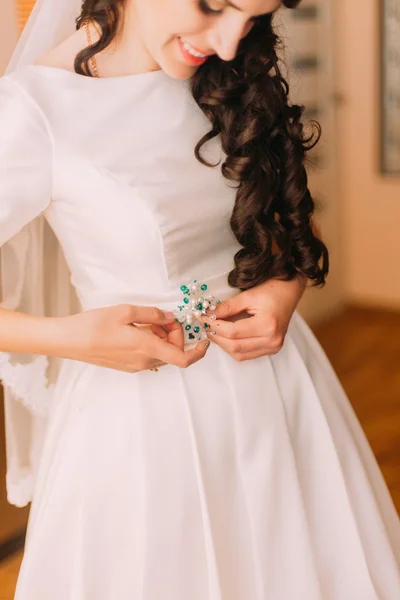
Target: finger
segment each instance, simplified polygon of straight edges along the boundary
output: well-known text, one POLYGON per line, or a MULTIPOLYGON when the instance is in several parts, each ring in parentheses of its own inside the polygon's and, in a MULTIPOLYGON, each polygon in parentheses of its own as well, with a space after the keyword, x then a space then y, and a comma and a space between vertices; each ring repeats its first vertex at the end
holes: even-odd
POLYGON ((151 332, 158 336, 159 338, 164 340, 175 345, 179 348, 183 350, 184 346, 184 337, 183 330, 180 324, 175 322, 170 323, 172 324, 166 324, 162 326, 158 325, 151 325, 151 332))
POLYGON ((162 339, 167 340, 168 338, 168 332, 163 326, 159 325, 151 325, 151 332, 156 335, 162 339))
POLYGON ((150 343, 150 348, 151 356, 163 362, 169 363, 181 368, 185 368, 195 363, 204 357, 210 345, 210 341, 206 339, 198 343, 195 347, 185 351, 170 343, 167 343, 155 336, 150 343))
POLYGON ((249 338, 237 340, 232 340, 219 335, 215 335, 210 332, 210 338, 212 342, 217 344, 224 350, 233 356, 235 356, 251 352, 262 352, 265 354, 274 353, 279 345, 271 342, 270 338, 266 337, 249 338))
MULTIPOLYGON (((167 338, 170 332, 179 331, 183 330, 180 324, 181 323, 174 322, 170 323, 166 323, 162 325, 155 324, 148 326, 152 332, 157 334, 158 336, 163 338, 167 338)), ((143 330, 146 328, 146 325, 135 325, 143 330)))
POLYGON ((246 294, 244 293, 240 293, 216 305, 216 309, 212 312, 216 315, 217 319, 226 319, 235 315, 240 312, 245 311, 247 307, 246 294))
POLYGON ((180 323, 174 321, 170 324, 166 325, 165 328, 168 333, 167 337, 168 341, 176 346, 182 350, 184 349, 184 332, 182 327, 180 323))
POLYGON ((144 324, 161 324, 173 322, 175 318, 173 312, 163 311, 157 307, 149 306, 145 306, 131 305, 127 317, 127 322, 133 323, 144 324))
POLYGON ((268 332, 268 327, 264 325, 260 318, 256 316, 242 319, 234 322, 230 321, 220 320, 211 321, 207 316, 203 317, 203 321, 209 325, 208 331, 215 329, 218 335, 232 339, 238 339, 254 337, 264 337, 268 332))

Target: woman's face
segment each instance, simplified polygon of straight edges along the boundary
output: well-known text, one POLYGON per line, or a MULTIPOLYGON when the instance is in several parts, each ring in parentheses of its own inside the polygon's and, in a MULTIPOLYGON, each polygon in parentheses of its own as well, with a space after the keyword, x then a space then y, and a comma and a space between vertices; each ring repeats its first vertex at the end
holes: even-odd
POLYGON ((127 0, 134 25, 134 36, 140 36, 140 51, 144 53, 147 67, 151 70, 161 68, 170 76, 179 79, 186 79, 192 76, 198 67, 206 61, 209 55, 216 54, 224 61, 234 60, 240 40, 252 29, 254 18, 274 11, 279 8, 282 0, 127 0))

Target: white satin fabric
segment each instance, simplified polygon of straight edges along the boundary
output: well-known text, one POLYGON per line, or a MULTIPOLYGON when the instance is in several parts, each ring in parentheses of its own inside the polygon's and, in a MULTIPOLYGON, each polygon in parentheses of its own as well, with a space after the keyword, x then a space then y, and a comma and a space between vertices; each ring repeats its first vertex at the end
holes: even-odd
MULTIPOLYGON (((4 401, 7 459, 7 499, 16 506, 23 506, 32 500, 41 451, 46 431, 48 410, 43 410, 47 399, 48 404, 61 366, 60 361, 55 357, 39 357, 26 353, 22 355, 14 353, 0 356, 0 363, 4 381, 4 401), (28 388, 32 377, 36 378, 37 384, 34 390, 28 388)), ((15 235, 2 245, 0 251, 0 306, 25 313, 49 317, 70 315, 79 310, 79 305, 74 288, 70 281, 70 273, 64 257, 62 248, 44 218, 42 212, 37 217, 30 221, 15 235)), ((34 62, 73 33, 76 28, 75 20, 81 10, 81 0, 36 0, 6 69, 6 75, 21 67, 34 62)), ((9 112, 6 108, 0 115, 0 130, 8 131, 8 127, 3 127, 2 120, 8 121, 9 112)), ((31 156, 26 164, 30 169, 37 158, 31 156)))
MULTIPOLYGON (((36 396, 36 411, 49 415, 30 516, 27 543, 15 600, 398 600, 400 596, 400 523, 377 463, 341 386, 319 343, 297 311, 293 316, 282 350, 274 356, 238 363, 213 344, 204 360, 184 371, 168 365, 158 372, 124 373, 66 360, 50 397, 36 396)), ((222 300, 235 294, 225 281, 238 246, 228 226, 236 191, 218 170, 202 166, 193 155, 194 146, 210 125, 193 100, 187 82, 173 80, 161 71, 119 78, 91 79, 53 67, 28 65, 0 79, 0 114, 6 114, 0 132, 0 244, 6 241, 34 217, 43 213, 62 245, 83 309, 125 302, 175 309, 183 300, 179 287, 193 279, 208 283, 210 291, 222 300)), ((207 157, 217 161, 222 155, 218 139, 207 145, 207 157)), ((28 375, 20 395, 26 398, 38 382, 28 375)), ((11 368, 3 354, 3 375, 11 368)))

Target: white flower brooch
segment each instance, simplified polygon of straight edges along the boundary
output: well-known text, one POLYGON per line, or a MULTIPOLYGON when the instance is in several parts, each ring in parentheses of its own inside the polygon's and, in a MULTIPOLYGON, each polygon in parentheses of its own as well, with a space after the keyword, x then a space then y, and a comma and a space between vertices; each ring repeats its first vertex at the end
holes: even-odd
POLYGON ((202 323, 201 317, 206 314, 211 321, 216 320, 216 315, 207 313, 216 309, 216 305, 221 302, 208 293, 208 285, 204 283, 200 284, 196 279, 190 285, 183 285, 179 288, 183 294, 183 304, 178 306, 174 311, 175 321, 183 325, 185 338, 191 343, 195 340, 200 341, 207 338, 206 330, 210 327, 207 323, 202 323))

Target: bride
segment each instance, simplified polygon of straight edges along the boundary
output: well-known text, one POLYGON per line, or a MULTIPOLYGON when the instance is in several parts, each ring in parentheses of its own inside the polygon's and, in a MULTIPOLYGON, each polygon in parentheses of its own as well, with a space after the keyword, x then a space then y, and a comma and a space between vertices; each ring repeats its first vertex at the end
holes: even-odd
MULTIPOLYGON (((314 203, 307 186, 305 156, 319 137, 302 126, 302 108, 291 104, 278 59, 279 40, 273 28, 279 0, 83 0, 38 0, 0 85, 0 243, 2 247, 2 306, 0 310, 0 374, 5 387, 8 501, 21 507, 32 501, 26 543, 15 600, 397 600, 400 596, 400 525, 392 500, 364 433, 323 350, 296 309, 307 283, 322 287, 328 273, 328 252, 313 222, 314 203)), ((294 9, 299 0, 284 0, 285 7, 294 9)))

